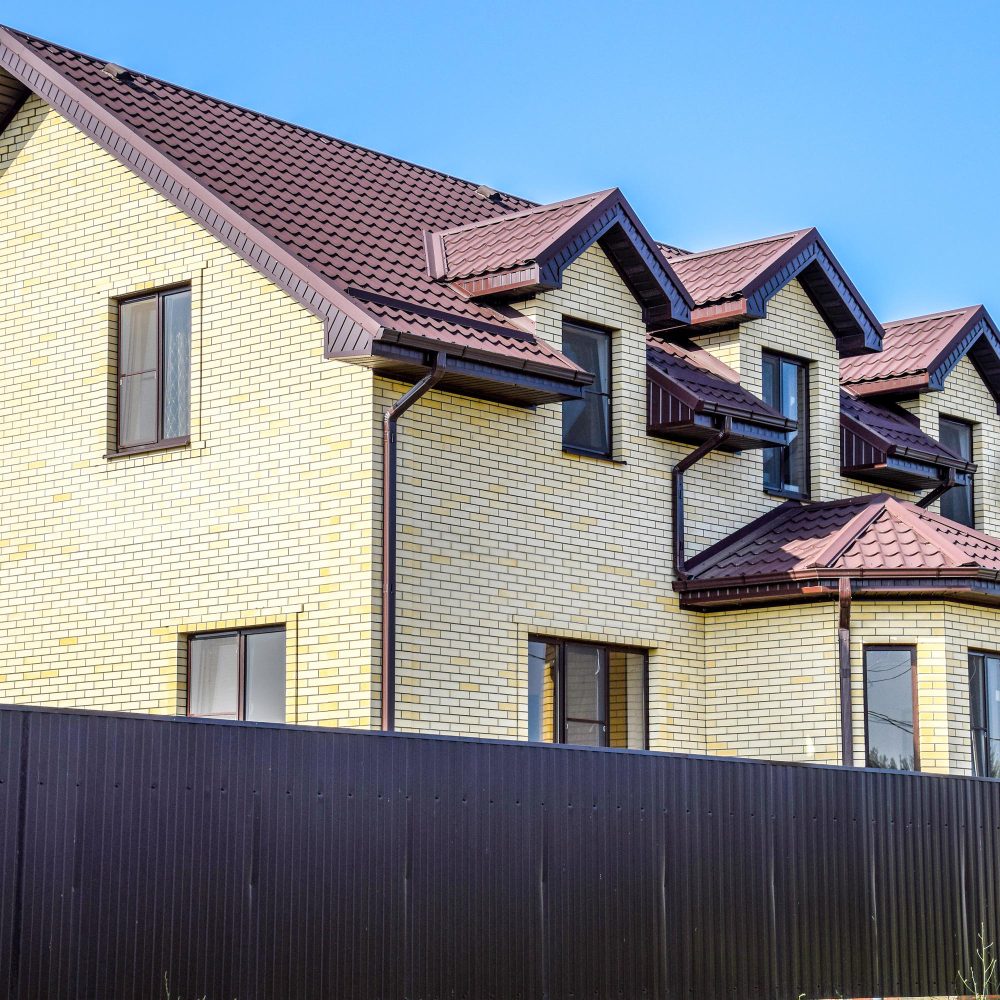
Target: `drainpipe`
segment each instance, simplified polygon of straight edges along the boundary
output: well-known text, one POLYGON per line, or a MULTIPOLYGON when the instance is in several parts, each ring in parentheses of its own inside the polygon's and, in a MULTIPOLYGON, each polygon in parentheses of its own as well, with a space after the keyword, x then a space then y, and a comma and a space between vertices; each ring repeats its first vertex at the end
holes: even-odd
POLYGON ((686 569, 684 515, 684 488, 683 479, 684 473, 708 454, 724 443, 732 434, 732 421, 730 417, 726 417, 722 428, 674 466, 671 473, 673 512, 673 568, 675 576, 679 581, 689 578, 686 569))
POLYGON ((945 493, 956 485, 957 486, 954 469, 949 469, 947 479, 943 481, 917 502, 917 506, 923 508, 927 508, 945 493))
POLYGON ((838 603, 839 607, 839 620, 838 624, 841 728, 842 762, 843 766, 854 766, 853 738, 853 712, 851 679, 851 660, 850 656, 851 638, 850 626, 852 593, 850 578, 842 577, 839 581, 838 603))
POLYGON ((384 412, 383 431, 382 579, 381 686, 381 729, 388 732, 395 729, 396 591, 397 453, 397 421, 407 410, 440 381, 446 370, 446 352, 438 352, 435 356, 430 371, 384 412))

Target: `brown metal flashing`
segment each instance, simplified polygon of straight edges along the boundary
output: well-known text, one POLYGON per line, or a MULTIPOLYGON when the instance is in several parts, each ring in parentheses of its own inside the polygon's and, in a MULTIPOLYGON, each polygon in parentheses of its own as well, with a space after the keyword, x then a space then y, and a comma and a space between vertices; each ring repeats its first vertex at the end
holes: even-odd
POLYGON ((377 321, 273 239, 243 217, 71 81, 41 59, 7 29, 0 26, 0 65, 89 137, 259 271, 329 325, 351 323, 374 339, 382 329, 377 321))

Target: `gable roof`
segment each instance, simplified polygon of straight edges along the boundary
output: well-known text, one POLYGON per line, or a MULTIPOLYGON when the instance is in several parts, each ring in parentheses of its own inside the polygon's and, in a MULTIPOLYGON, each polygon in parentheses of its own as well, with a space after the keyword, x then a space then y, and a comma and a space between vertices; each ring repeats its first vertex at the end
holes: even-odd
POLYGON ((843 359, 841 363, 841 381, 857 395, 911 395, 922 391, 942 389, 947 375, 967 353, 1000 403, 1000 333, 983 305, 975 305, 958 309, 901 320, 885 324, 885 338, 882 352, 876 355, 843 359))
POLYGON ((423 234, 526 209, 532 203, 507 195, 484 197, 477 185, 346 143, 98 60, 9 29, 0 27, 0 122, 29 89, 323 320, 328 355, 386 368, 391 374, 424 364, 428 351, 447 350, 451 369, 443 384, 461 390, 478 382, 517 381, 525 403, 575 396, 593 377, 535 335, 529 324, 511 311, 472 301, 451 286, 432 280, 425 269, 423 234))
POLYGON ((599 242, 642 307, 648 330, 663 330, 689 322, 691 299, 620 191, 611 189, 577 198, 500 215, 452 229, 426 234, 427 270, 432 277, 450 282, 471 298, 519 295, 560 287, 564 269, 593 243, 599 242))
POLYGON ((651 434, 691 443, 702 441, 722 427, 725 419, 729 417, 731 432, 726 448, 734 450, 788 444, 797 424, 760 400, 741 385, 736 373, 710 353, 690 342, 666 342, 650 337, 647 341, 647 429, 651 434))
POLYGON ((906 593, 910 594, 945 593, 962 599, 1000 601, 1000 541, 910 503, 900 501, 887 494, 820 503, 788 501, 688 562, 689 580, 674 585, 685 592, 684 602, 705 607, 741 600, 772 600, 779 594, 804 598, 836 595, 839 578, 850 578, 854 594, 906 593))
POLYGON ((954 453, 921 429, 919 421, 906 411, 890 402, 880 404, 856 395, 849 389, 841 389, 841 468, 845 475, 878 483, 913 489, 933 487, 945 481, 952 474, 958 483, 966 482, 976 468, 975 464, 954 453))
POLYGON ((836 336, 841 354, 849 354, 880 350, 882 327, 816 229, 810 228, 724 247, 689 254, 661 243, 661 249, 695 302, 690 318, 693 325, 717 326, 766 316, 766 302, 790 281, 797 278, 836 336))

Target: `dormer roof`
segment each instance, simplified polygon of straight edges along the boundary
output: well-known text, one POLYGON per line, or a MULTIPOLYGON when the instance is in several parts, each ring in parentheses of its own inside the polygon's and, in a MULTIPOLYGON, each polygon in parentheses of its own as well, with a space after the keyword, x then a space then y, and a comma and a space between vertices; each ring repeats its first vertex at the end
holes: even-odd
POLYGON ((765 317, 768 301, 794 278, 799 280, 816 307, 836 336, 840 352, 844 356, 880 350, 882 327, 816 229, 810 228, 724 247, 697 252, 685 252, 661 243, 661 249, 694 301, 691 317, 692 326, 710 328, 765 317))
POLYGON ((611 189, 584 196, 496 216, 447 230, 426 233, 425 238, 428 273, 474 299, 521 297, 561 286, 563 270, 592 245, 599 242, 642 307, 649 331, 666 330, 689 322, 691 299, 619 189, 611 189))

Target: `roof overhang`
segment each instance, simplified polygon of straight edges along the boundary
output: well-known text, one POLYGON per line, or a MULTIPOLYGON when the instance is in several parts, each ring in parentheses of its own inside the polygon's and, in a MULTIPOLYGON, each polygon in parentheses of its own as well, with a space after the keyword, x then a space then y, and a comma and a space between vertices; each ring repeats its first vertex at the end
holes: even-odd
POLYGON ((706 612, 731 610, 754 606, 838 600, 841 579, 848 578, 853 599, 933 599, 1000 606, 1000 580, 996 571, 974 570, 964 573, 948 569, 939 571, 922 570, 867 573, 863 571, 783 574, 770 577, 758 576, 752 580, 715 580, 701 584, 689 581, 676 581, 673 588, 680 593, 680 607, 706 612))
POLYGON ((843 356, 881 350, 883 331, 882 326, 862 297, 817 230, 813 228, 805 231, 789 245, 784 247, 746 284, 725 300, 697 303, 691 314, 692 326, 713 328, 765 317, 769 300, 794 279, 798 279, 811 300, 837 338, 839 352, 843 356))
POLYGON ((722 429, 727 419, 731 422, 730 433, 722 450, 736 451, 787 445, 796 433, 795 421, 766 412, 764 408, 706 399, 657 366, 650 363, 647 367, 647 431, 650 435, 687 443, 701 443, 722 429))

